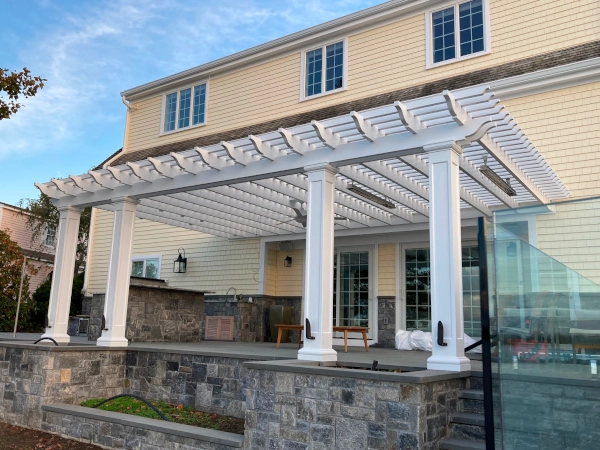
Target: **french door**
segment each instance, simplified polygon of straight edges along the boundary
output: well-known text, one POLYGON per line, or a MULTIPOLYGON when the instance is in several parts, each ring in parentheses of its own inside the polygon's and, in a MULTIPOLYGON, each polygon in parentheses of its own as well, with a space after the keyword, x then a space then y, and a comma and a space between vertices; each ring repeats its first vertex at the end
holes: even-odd
MULTIPOLYGON (((333 326, 360 326, 369 328, 367 337, 373 340, 373 321, 374 313, 373 308, 377 305, 372 300, 372 278, 373 258, 371 248, 367 247, 359 247, 348 249, 336 249, 334 260, 333 326)), ((356 336, 350 333, 350 337, 363 339, 359 332, 356 336)), ((333 337, 342 337, 342 333, 336 333, 333 337)))
MULTIPOLYGON (((418 246, 403 246, 401 252, 404 270, 402 279, 404 307, 404 321, 404 330, 414 330, 431 331, 431 272, 430 249, 424 245, 418 246)), ((472 337, 481 337, 480 301, 479 266, 478 246, 467 246, 462 246, 462 270, 464 329, 465 333, 472 337)))

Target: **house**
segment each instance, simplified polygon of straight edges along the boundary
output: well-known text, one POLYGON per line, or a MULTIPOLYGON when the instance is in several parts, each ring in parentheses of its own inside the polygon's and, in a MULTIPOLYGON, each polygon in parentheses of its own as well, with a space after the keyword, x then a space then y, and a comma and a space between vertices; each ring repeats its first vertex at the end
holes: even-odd
POLYGON ((48 229, 40 238, 40 242, 36 244, 32 236, 32 232, 27 226, 27 218, 24 214, 24 210, 15 206, 0 202, 0 229, 7 232, 10 236, 19 246, 28 263, 36 269, 36 273, 31 275, 29 286, 32 292, 51 275, 54 259, 56 240, 56 229, 48 229))
MULTIPOLYGON (((98 352, 111 348, 115 353, 138 340, 179 342, 200 340, 207 336, 251 343, 271 340, 268 311, 272 305, 291 306, 294 324, 302 324, 304 344, 293 363, 246 363, 243 386, 260 386, 242 391, 236 413, 247 413, 245 448, 267 448, 267 444, 304 448, 325 436, 324 430, 313 433, 318 386, 296 385, 289 373, 318 375, 319 382, 336 384, 334 365, 343 327, 368 328, 367 344, 392 347, 397 330, 432 330, 433 351, 415 384, 416 399, 406 401, 395 386, 389 400, 374 397, 384 374, 350 373, 348 404, 365 403, 331 415, 325 447, 350 448, 352 438, 363 443, 354 448, 438 448, 457 407, 457 391, 466 388, 472 364, 464 353, 464 335, 481 336, 481 298, 478 219, 492 216, 507 232, 494 249, 509 257, 528 245, 552 266, 559 260, 564 273, 597 289, 600 278, 590 233, 597 229, 596 207, 584 200, 597 194, 600 171, 600 27, 600 3, 591 1, 439 0, 394 0, 122 92, 127 111, 123 148, 98 168, 82 175, 36 184, 60 210, 56 263, 46 337, 67 344, 67 291, 71 289, 79 215, 82 206, 94 206, 85 290, 92 297, 98 352), (274 413, 273 399, 280 388, 294 398, 291 416, 274 413), (398 429, 398 420, 408 417, 414 422, 398 429), (380 442, 371 424, 382 429, 380 442), (445 390, 439 401, 429 394, 445 390), (292 380, 288 387, 272 380, 292 380), (563 199, 578 200, 561 208, 563 199)), ((519 393, 514 415, 501 425, 511 433, 532 417, 545 421, 540 433, 505 434, 505 448, 567 448, 560 426, 579 423, 576 415, 593 408, 578 402, 557 419, 542 394, 559 399, 574 392, 573 403, 596 394, 581 365, 574 364, 577 381, 570 385, 563 373, 544 368, 520 385, 519 358, 516 354, 502 389, 519 393)), ((510 289, 536 291, 523 274, 530 269, 506 258, 499 288, 512 297, 510 289)), ((598 438, 587 434, 571 448, 588 448, 598 438)), ((491 375, 485 392, 487 413, 492 406, 491 375)), ((529 321, 517 300, 517 321, 529 321)), ((558 310, 541 301, 535 311, 558 310)), ((568 439, 580 439, 581 429, 574 427, 568 439)), ((178 386, 182 401, 205 401, 184 397, 185 386, 178 386)), ((156 349, 157 358, 168 358, 167 350, 156 349)), ((179 361, 161 365, 178 371, 179 361)), ((493 441, 493 420, 485 435, 493 441)), ((463 425, 480 424, 469 415, 463 425)), ((201 392, 214 392, 207 380, 201 392)), ((364 345, 358 334, 350 345, 364 345)), ((194 376, 180 370, 181 380, 194 376)), ((142 373, 131 367, 128 377, 142 373)))
MULTIPOLYGON (((465 298, 460 317, 467 335, 480 335, 475 218, 501 208, 592 195, 597 187, 598 108, 594 99, 598 92, 599 29, 594 24, 599 5, 586 1, 532 2, 478 0, 470 1, 391 1, 122 92, 128 107, 123 148, 99 169, 78 177, 37 185, 60 205, 95 204, 85 288, 89 296, 110 291, 111 244, 115 246, 115 214, 110 195, 98 196, 101 190, 137 199, 122 209, 136 215, 130 253, 123 252, 133 275, 167 280, 171 287, 215 292, 206 299, 223 300, 230 288, 257 304, 256 323, 264 321, 264 310, 273 303, 292 304, 296 321, 301 321, 302 295, 309 287, 306 264, 325 258, 322 270, 336 275, 325 287, 333 293, 333 324, 369 326, 368 343, 392 346, 397 329, 430 329, 437 321, 431 307, 436 286, 430 278, 432 239, 427 154, 384 153, 374 161, 347 160, 321 175, 335 186, 333 255, 306 253, 307 189, 312 180, 296 168, 283 167, 271 177, 271 168, 282 154, 291 160, 299 154, 344 145, 363 138, 374 142, 399 130, 417 136, 451 115, 456 125, 479 119, 476 102, 492 122, 477 143, 463 139, 458 150, 447 149, 461 169, 451 175, 461 182, 454 192, 441 188, 440 203, 460 204, 459 211, 444 210, 439 223, 453 221, 447 251, 461 253, 454 269, 456 296, 465 298), (173 273, 172 264, 182 250, 187 258, 186 273, 173 273), (206 182, 168 188, 181 174, 206 182), (538 166, 519 161, 514 149, 526 149, 538 166), (506 137, 487 143, 508 122, 506 137), (258 161, 265 170, 263 179, 250 169, 258 161), (497 179, 483 177, 479 170, 487 166, 497 179), (442 100, 446 111, 433 112, 442 100), (222 177, 211 183, 213 173, 222 177)), ((263 334, 250 336, 257 341, 265 340, 267 326, 262 323, 263 334)), ((314 163, 334 161, 325 154, 314 163)))

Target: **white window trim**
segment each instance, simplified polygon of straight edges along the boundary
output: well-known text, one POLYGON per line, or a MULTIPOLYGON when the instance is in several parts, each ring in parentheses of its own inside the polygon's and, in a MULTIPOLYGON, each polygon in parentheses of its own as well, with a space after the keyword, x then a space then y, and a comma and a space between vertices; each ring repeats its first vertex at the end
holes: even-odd
POLYGON ((458 5, 469 2, 469 0, 453 0, 444 3, 433 9, 427 11, 425 15, 426 49, 426 69, 436 68, 441 66, 482 56, 487 55, 491 53, 491 38, 489 4, 489 0, 482 0, 483 15, 484 23, 484 50, 480 52, 474 53, 464 56, 458 56, 452 59, 436 63, 433 62, 433 39, 432 15, 436 12, 446 9, 450 7, 454 7, 455 21, 455 46, 457 54, 460 52, 460 38, 458 28, 459 24, 458 17, 458 5))
MULTIPOLYGON (((146 261, 152 259, 158 259, 158 272, 156 280, 157 279, 161 279, 162 261, 162 255, 137 255, 132 257, 131 261, 132 263, 136 261, 144 261, 143 275, 144 274, 145 276, 146 269, 146 261)), ((143 276, 144 279, 146 277, 144 276, 143 276)))
POLYGON ((209 86, 209 79, 196 82, 195 83, 170 90, 162 95, 161 110, 159 132, 159 136, 164 136, 200 127, 206 126, 208 121, 209 86), (194 88, 205 83, 205 101, 204 122, 198 124, 192 125, 193 117, 193 111, 194 105, 193 101, 194 97, 194 88), (190 125, 184 128, 177 128, 179 120, 179 114, 180 92, 189 88, 190 88, 192 93, 191 98, 192 99, 190 107, 190 125), (175 125, 177 127, 171 131, 164 131, 164 126, 166 102, 166 96, 176 92, 177 96, 175 125))
POLYGON ((299 102, 301 102, 345 91, 347 89, 348 69, 348 37, 343 37, 318 45, 306 49, 301 52, 300 85, 299 102), (344 47, 343 60, 343 77, 342 82, 343 84, 341 88, 325 91, 326 63, 326 46, 341 42, 342 42, 344 47), (306 54, 311 51, 315 50, 321 48, 323 52, 322 88, 323 87, 322 93, 309 96, 305 96, 306 84, 306 54))

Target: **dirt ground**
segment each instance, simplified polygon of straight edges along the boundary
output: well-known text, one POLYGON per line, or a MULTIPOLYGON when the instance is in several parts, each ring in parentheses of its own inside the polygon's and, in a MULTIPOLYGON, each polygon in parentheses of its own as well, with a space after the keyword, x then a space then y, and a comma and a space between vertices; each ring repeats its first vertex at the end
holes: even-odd
POLYGON ((63 438, 58 436, 40 431, 23 428, 0 422, 0 450, 101 450, 101 447, 72 440, 63 438))

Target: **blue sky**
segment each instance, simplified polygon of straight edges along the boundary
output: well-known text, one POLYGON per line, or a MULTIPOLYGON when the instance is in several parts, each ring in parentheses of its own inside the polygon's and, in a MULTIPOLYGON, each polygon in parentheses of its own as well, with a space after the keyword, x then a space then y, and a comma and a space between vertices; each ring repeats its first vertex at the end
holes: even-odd
POLYGON ((33 183, 85 172, 122 146, 125 110, 119 95, 122 90, 180 71, 376 4, 382 0, 146 0, 54 0, 0 0, 0 67, 18 71, 26 66, 35 74, 47 79, 46 86, 36 97, 23 101, 24 106, 12 119, 0 121, 0 201, 15 204, 22 198, 39 196, 33 183))

